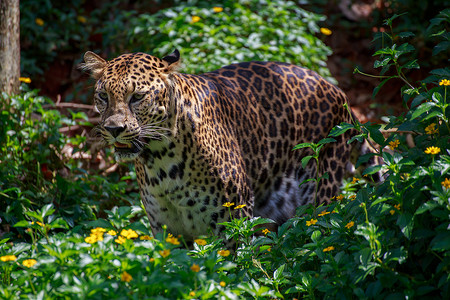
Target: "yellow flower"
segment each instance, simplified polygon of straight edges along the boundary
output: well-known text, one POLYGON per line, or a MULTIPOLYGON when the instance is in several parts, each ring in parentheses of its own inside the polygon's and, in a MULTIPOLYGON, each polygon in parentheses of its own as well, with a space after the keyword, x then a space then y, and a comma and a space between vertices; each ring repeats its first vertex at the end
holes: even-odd
POLYGON ((395 212, 395 210, 391 210, 389 211, 392 216, 395 212))
POLYGON ((425 128, 425 132, 430 135, 438 133, 438 129, 435 127, 436 125, 435 123, 431 123, 430 125, 425 128))
POLYGON ((242 204, 237 206, 233 209, 240 209, 246 206, 246 204, 242 204))
POLYGON ((410 176, 410 174, 408 173, 404 173, 400 175, 400 178, 403 180, 407 180, 410 176))
POLYGON ((328 247, 324 249, 323 248, 323 252, 328 252, 333 250, 336 248, 334 246, 330 246, 328 247))
POLYGON ((128 282, 129 282, 133 279, 131 275, 125 271, 121 274, 121 281, 128 282))
POLYGON ((356 199, 356 195, 352 195, 348 198, 352 201, 356 199))
POLYGON ((27 77, 19 77, 19 80, 22 82, 27 83, 31 83, 31 79, 27 77))
POLYGON ((446 79, 442 79, 439 83, 439 85, 450 86, 450 80, 446 79))
POLYGON ((87 22, 87 19, 83 16, 78 16, 77 19, 80 23, 84 23, 83 24, 87 22))
POLYGON ((199 272, 200 270, 200 269, 199 265, 195 264, 194 264, 189 268, 194 272, 199 272))
POLYGON ((144 236, 140 236, 140 240, 151 240, 154 238, 149 236, 149 235, 142 235, 144 236))
POLYGON ((126 240, 126 238, 122 236, 119 236, 116 240, 115 238, 115 242, 119 244, 123 244, 126 240))
POLYGON ((163 250, 159 251, 159 254, 164 258, 165 258, 170 255, 170 250, 168 249, 163 250))
POLYGON ((235 204, 231 202, 227 202, 222 205, 225 207, 230 207, 235 205, 235 204))
POLYGON ((43 19, 39 18, 37 18, 36 17, 35 22, 38 26, 43 26, 45 22, 44 23, 43 19))
POLYGON ((103 232, 106 230, 102 228, 97 228, 95 229, 91 229, 91 233, 90 236, 85 238, 85 242, 90 243, 90 244, 94 243, 98 241, 103 241, 103 232))
POLYGON ((441 184, 444 188, 449 189, 450 189, 450 179, 446 178, 445 180, 441 182, 441 184))
POLYGON ((392 151, 393 150, 399 146, 400 142, 397 138, 396 140, 390 141, 389 143, 389 147, 392 151))
POLYGON ((320 32, 325 35, 328 36, 332 34, 332 31, 330 29, 326 28, 320 28, 320 32))
POLYGON ((37 262, 35 259, 27 259, 23 261, 22 264, 24 266, 30 268, 34 266, 37 262))
POLYGON ((189 294, 190 297, 195 297, 195 291, 191 291, 189 294))
POLYGON ((153 263, 155 260, 153 257, 149 259, 149 262, 153 263))
POLYGON ((431 147, 426 148, 425 153, 428 154, 436 155, 437 154, 442 150, 438 147, 431 146, 431 147))
POLYGON ((327 212, 326 210, 318 214, 318 216, 323 216, 331 213, 329 212, 327 212))
POLYGON ((269 252, 271 252, 271 247, 270 247, 266 250, 269 252))
POLYGON ((4 255, 6 256, 1 256, 0 259, 2 262, 13 261, 14 261, 18 258, 14 255, 4 255))
POLYGON ((199 245, 202 246, 206 245, 207 244, 206 240, 202 239, 195 239, 194 242, 199 245))
POLYGON ((122 230, 120 234, 126 238, 128 239, 137 238, 138 236, 138 235, 134 230, 130 229, 127 230, 123 229, 122 230))
POLYGON ((310 221, 306 221, 306 225, 309 226, 316 224, 318 220, 316 219, 311 219, 310 221))
POLYGON ((106 233, 109 235, 114 236, 118 235, 116 234, 118 233, 114 230, 110 230, 106 233))
POLYGON ((228 250, 219 250, 218 253, 220 256, 225 257, 229 256, 230 255, 230 251, 228 250))
POLYGON ((348 229, 354 226, 354 221, 349 221, 351 222, 349 222, 344 226, 348 229))
POLYGON ((213 11, 216 13, 222 12, 223 10, 223 8, 221 7, 213 7, 213 11))
POLYGON ((95 235, 91 235, 87 237, 86 236, 85 241, 87 243, 92 244, 98 241, 97 237, 95 235))
POLYGON ((223 281, 222 281, 218 284, 222 287, 225 287, 226 285, 227 284, 223 281))
POLYGON ((397 208, 395 209, 400 210, 401 205, 399 204, 395 205, 394 204, 394 208, 397 208))
POLYGON ((200 17, 196 16, 192 16, 191 21, 191 23, 195 23, 200 21, 202 19, 200 17))
POLYGON ((341 194, 340 195, 336 197, 336 200, 340 201, 343 200, 344 196, 345 195, 341 194))
POLYGON ((353 179, 351 183, 354 184, 358 182, 359 180, 360 182, 360 179, 355 177, 353 177, 353 179))
POLYGON ((91 229, 91 233, 94 234, 102 234, 107 231, 106 230, 106 229, 100 227, 96 227, 98 228, 91 229))
POLYGON ((180 243, 177 238, 174 237, 170 235, 166 238, 166 242, 170 243, 174 245, 179 245, 180 243))
POLYGON ((262 230, 262 233, 266 235, 270 232, 270 230, 266 228, 267 229, 262 230))

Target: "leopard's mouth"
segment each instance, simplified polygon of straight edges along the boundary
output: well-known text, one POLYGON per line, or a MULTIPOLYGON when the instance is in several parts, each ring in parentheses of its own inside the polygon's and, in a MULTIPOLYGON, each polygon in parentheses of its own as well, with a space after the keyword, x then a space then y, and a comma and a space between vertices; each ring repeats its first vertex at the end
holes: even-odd
POLYGON ((139 146, 138 148, 135 143, 125 144, 118 142, 116 142, 112 145, 114 145, 116 152, 120 153, 118 154, 129 153, 137 153, 141 151, 142 150, 139 146))
POLYGON ((114 145, 116 149, 131 149, 132 147, 132 145, 128 144, 124 144, 117 142, 115 142, 114 145))

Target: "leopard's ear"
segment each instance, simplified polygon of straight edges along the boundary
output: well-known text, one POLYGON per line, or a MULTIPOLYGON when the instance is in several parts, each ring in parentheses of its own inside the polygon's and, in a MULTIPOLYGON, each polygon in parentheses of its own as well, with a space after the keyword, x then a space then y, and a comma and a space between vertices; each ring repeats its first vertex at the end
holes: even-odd
POLYGON ((176 48, 172 53, 162 58, 163 61, 167 63, 168 71, 170 72, 174 71, 179 67, 180 63, 180 53, 176 48))
POLYGON ((90 72, 92 77, 97 80, 101 77, 107 64, 107 63, 103 58, 96 54, 90 51, 87 51, 84 56, 84 63, 81 64, 80 67, 83 71, 87 71, 90 72))

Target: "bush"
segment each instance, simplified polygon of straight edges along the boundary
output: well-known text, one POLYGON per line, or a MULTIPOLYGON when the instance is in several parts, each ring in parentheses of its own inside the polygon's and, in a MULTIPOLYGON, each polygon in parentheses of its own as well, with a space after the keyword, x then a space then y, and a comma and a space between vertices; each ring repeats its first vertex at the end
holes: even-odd
MULTIPOLYGON (((82 113, 72 113, 72 118, 66 117, 56 110, 51 108, 55 105, 50 99, 37 95, 37 90, 29 91, 24 83, 22 89, 22 94, 10 97, 5 94, 1 94, 0 101, 3 105, 0 117, 0 204, 3 209, 0 212, 0 218, 7 232, 12 231, 8 236, 15 236, 18 232, 12 227, 18 222, 29 218, 28 214, 45 205, 51 204, 56 207, 56 215, 62 217, 72 228, 84 220, 95 219, 100 210, 100 206, 110 206, 112 202, 134 204, 138 199, 138 195, 132 189, 137 185, 129 185, 130 177, 119 178, 113 174, 111 182, 100 173, 93 170, 88 173, 83 167, 84 161, 75 157, 75 152, 85 152, 86 137, 69 137, 60 133, 60 129, 64 126, 73 126, 75 123, 89 125, 86 121, 87 117, 82 113)), ((23 237, 23 230, 19 229, 19 233, 23 237)))
MULTIPOLYGON (((68 297, 125 299, 154 297, 160 299, 222 298, 227 299, 249 298, 260 299, 280 298, 359 299, 450 298, 450 235, 449 228, 450 192, 449 87, 450 69, 444 68, 432 70, 430 76, 418 83, 410 83, 406 74, 410 68, 420 68, 419 62, 406 59, 414 49, 405 41, 411 34, 387 35, 388 40, 403 43, 387 45, 377 51, 376 67, 384 68, 383 80, 399 79, 407 83, 401 94, 409 109, 403 116, 386 118, 386 124, 342 124, 333 129, 332 137, 351 129, 359 131, 355 139, 367 139, 378 146, 378 152, 360 157, 359 164, 378 155, 384 162, 383 166, 372 166, 363 171, 364 176, 344 182, 342 193, 329 205, 299 207, 296 216, 273 232, 264 229, 259 237, 252 237, 259 225, 270 221, 262 219, 235 219, 226 224, 228 236, 239 239, 240 245, 233 255, 223 248, 222 241, 214 237, 196 239, 192 250, 186 250, 182 238, 172 236, 167 232, 151 238, 140 206, 116 207, 106 211, 107 219, 98 219, 88 215, 90 222, 81 222, 69 230, 67 219, 60 211, 59 202, 51 201, 44 205, 18 200, 5 187, 13 186, 26 197, 31 194, 19 181, 21 172, 27 174, 28 170, 13 159, 19 154, 13 151, 9 160, 4 158, 10 152, 3 149, 1 161, 8 169, 2 168, 2 201, 9 201, 4 206, 13 205, 14 201, 23 203, 22 211, 10 213, 20 220, 14 224, 26 238, 11 235, 0 242, 1 297, 5 299, 68 297), (369 180, 372 173, 385 171, 385 181, 375 184, 369 180)), ((14 118, 2 113, 2 138, 11 147, 38 149, 39 141, 51 149, 59 149, 61 136, 55 130, 56 142, 49 143, 44 136, 27 134, 40 129, 35 118, 21 123, 20 112, 13 111, 14 118), (20 134, 8 134, 12 129, 20 134)), ((45 115, 26 93, 13 99, 11 103, 24 101, 43 116, 40 125, 46 126, 45 115)), ((432 21, 433 25, 448 26, 450 11, 445 10, 432 21)), ((54 196, 46 191, 50 183, 31 188, 31 193, 42 193, 49 199, 54 196)), ((445 44, 448 33, 443 29, 437 35, 445 44)), ((51 152, 39 151, 40 159, 49 159, 51 152)), ((56 192, 62 181, 52 181, 56 192)), ((385 21, 388 27, 398 16, 385 21)), ((76 180, 70 183, 78 187, 83 184, 76 180)), ((86 197, 98 198, 96 191, 86 197)), ((79 192, 74 199, 82 198, 83 193, 79 192)), ((115 196, 120 189, 110 189, 115 196)), ((90 176, 84 179, 94 181, 90 176)))
MULTIPOLYGON (((115 43, 109 39, 111 32, 104 32, 100 39, 103 44, 101 46, 96 40, 107 19, 121 15, 119 8, 120 1, 105 1, 97 8, 94 4, 88 5, 82 0, 71 1, 69 6, 66 2, 46 0, 21 0, 20 6, 21 66, 21 74, 37 80, 58 57, 62 60, 73 57, 79 57, 79 52, 94 48, 111 46, 115 43)), ((114 22, 108 22, 108 28, 113 29, 112 24, 119 22, 123 28, 123 23, 117 17, 114 22)))
POLYGON ((154 14, 142 14, 135 17, 126 40, 130 40, 129 49, 150 53, 156 56, 163 57, 178 48, 181 52, 184 63, 183 71, 190 73, 197 73, 215 70, 225 65, 242 61, 267 60, 288 62, 306 67, 316 71, 329 80, 333 80, 326 66, 326 60, 331 51, 322 41, 315 36, 319 31, 318 21, 323 21, 324 17, 301 9, 293 1, 269 0, 257 0, 223 1, 215 7, 208 1, 193 0, 188 2, 178 1, 175 7, 163 9, 154 14))

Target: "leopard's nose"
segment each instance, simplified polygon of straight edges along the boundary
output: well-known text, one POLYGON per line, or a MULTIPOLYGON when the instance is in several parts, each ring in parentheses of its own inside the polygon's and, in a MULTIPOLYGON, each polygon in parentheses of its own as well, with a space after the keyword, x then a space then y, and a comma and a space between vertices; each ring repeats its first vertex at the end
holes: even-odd
POLYGON ((114 137, 118 137, 126 128, 126 126, 105 126, 104 128, 114 137))

